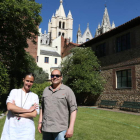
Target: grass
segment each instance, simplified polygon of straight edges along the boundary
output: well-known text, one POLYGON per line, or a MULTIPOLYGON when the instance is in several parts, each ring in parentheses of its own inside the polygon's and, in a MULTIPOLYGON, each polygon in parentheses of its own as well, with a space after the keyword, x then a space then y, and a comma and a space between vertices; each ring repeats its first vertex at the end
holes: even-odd
MULTIPOLYGON (((116 112, 112 112, 103 110, 99 110, 88 108, 83 108, 79 107, 78 109, 77 118, 76 120, 74 134, 71 140, 139 140, 140 138, 140 116, 133 115, 129 114, 125 114, 116 112)), ((36 140, 42 140, 42 135, 37 132, 37 128, 38 116, 35 118, 36 134, 36 140)), ((0 120, 0 134, 1 134, 5 118, 4 118, 0 120)))

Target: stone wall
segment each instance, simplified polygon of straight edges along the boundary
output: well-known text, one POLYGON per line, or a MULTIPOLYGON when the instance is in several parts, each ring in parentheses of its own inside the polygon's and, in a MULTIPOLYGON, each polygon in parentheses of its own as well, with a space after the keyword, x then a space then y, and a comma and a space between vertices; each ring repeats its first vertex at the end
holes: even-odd
POLYGON ((104 78, 106 82, 107 83, 103 86, 105 87, 102 95, 100 95, 96 102, 96 106, 97 105, 99 104, 101 100, 116 100, 117 102, 116 108, 118 108, 122 105, 124 101, 135 101, 140 102, 140 38, 140 25, 129 29, 124 32, 122 32, 111 37, 101 41, 96 44, 93 44, 92 49, 95 50, 96 46, 100 44, 105 42, 106 44, 106 56, 99 58, 99 59, 101 63, 101 73, 104 78), (126 70, 124 69, 131 69, 132 79, 132 88, 121 89, 117 89, 116 86, 116 71, 122 70, 126 70), (122 51, 123 52, 116 52, 116 38, 127 33, 130 33, 130 49, 122 51))

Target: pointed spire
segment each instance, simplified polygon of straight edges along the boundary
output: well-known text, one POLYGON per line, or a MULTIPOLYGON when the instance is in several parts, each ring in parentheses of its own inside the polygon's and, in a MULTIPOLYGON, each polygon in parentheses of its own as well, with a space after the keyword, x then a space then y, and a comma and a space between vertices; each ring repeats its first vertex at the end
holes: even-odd
POLYGON ((114 20, 112 24, 112 29, 115 28, 114 20))
POLYGON ((53 19, 54 15, 54 13, 52 16, 53 19))
POLYGON ((67 17, 67 18, 71 18, 72 20, 72 15, 70 9, 67 17))
POLYGON ((78 32, 82 33, 81 32, 80 27, 80 23, 79 25, 78 32))
POLYGON ((105 9, 102 22, 102 26, 105 25, 109 26, 110 27, 111 27, 108 13, 107 8, 106 6, 105 9))
POLYGON ((98 27, 98 29, 101 27, 99 22, 98 27))
POLYGON ((65 12, 63 6, 62 2, 63 4, 63 0, 60 0, 60 5, 58 11, 58 16, 66 18, 65 12))
POLYGON ((87 23, 87 28, 89 28, 89 23, 87 23))
POLYGON ((58 10, 57 9, 55 15, 57 18, 58 14, 58 10))
POLYGON ((45 29, 44 34, 46 34, 46 30, 45 29))
POLYGON ((60 4, 64 3, 63 2, 63 0, 60 0, 60 4))

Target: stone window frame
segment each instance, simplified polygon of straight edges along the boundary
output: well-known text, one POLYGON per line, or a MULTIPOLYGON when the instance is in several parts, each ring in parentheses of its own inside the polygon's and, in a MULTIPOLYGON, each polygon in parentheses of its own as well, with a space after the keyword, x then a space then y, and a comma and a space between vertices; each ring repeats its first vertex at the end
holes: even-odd
POLYGON ((128 66, 124 67, 118 68, 113 69, 113 89, 118 90, 130 89, 134 89, 135 91, 136 87, 136 81, 135 70, 135 66, 128 66), (130 69, 131 70, 131 74, 132 80, 131 79, 132 85, 132 87, 130 88, 117 88, 117 77, 116 72, 119 71, 123 70, 127 70, 130 69))

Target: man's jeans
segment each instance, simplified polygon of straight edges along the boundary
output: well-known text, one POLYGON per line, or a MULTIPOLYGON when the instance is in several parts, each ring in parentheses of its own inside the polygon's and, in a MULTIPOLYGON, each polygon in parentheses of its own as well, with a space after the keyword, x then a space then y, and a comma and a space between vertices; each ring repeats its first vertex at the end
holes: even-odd
POLYGON ((43 132, 43 140, 68 140, 65 138, 66 130, 63 131, 55 133, 49 132, 43 132))

